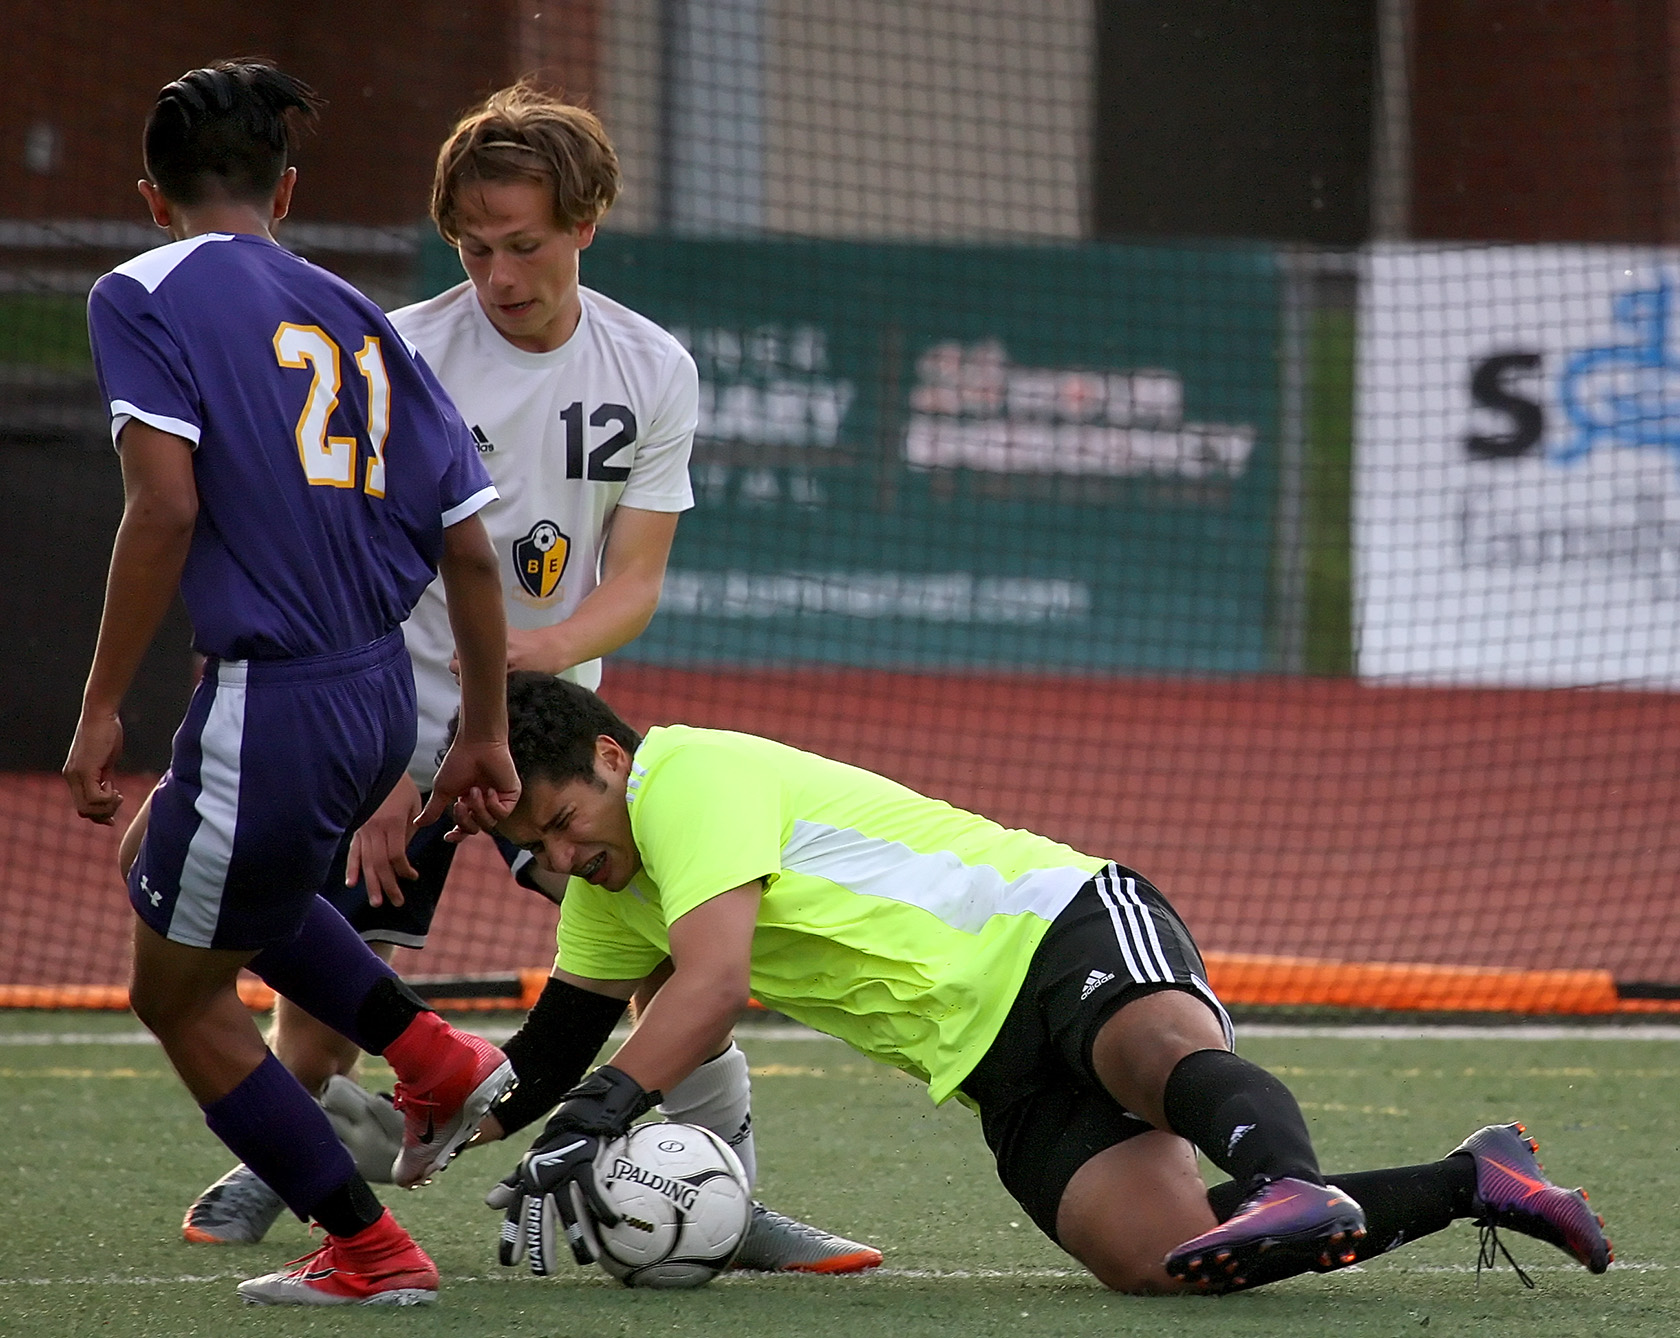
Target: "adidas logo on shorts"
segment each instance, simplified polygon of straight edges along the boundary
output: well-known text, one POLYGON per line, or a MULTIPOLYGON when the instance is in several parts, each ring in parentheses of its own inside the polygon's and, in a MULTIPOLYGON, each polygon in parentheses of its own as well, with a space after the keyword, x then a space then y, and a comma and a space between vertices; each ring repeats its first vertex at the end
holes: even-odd
POLYGON ((1113 973, 1093 969, 1086 978, 1081 994, 1081 1001, 1087 999, 1099 988, 1115 978, 1113 973))

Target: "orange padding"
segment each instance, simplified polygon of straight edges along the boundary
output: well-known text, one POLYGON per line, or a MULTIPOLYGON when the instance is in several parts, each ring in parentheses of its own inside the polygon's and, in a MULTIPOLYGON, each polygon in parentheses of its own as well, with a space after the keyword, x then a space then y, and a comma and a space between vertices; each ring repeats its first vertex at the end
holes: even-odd
MULTIPOLYGON (((1604 971, 1522 970, 1404 964, 1339 963, 1314 959, 1211 952, 1206 955, 1210 981, 1218 995, 1228 1004, 1344 1007, 1373 1010, 1541 1014, 1680 1013, 1680 1000, 1619 999, 1614 979, 1604 971)), ((0 985, 0 1008, 122 1010, 128 1007, 127 989, 121 986, 40 986, 0 985)), ((450 1011, 528 1009, 535 1003, 550 975, 546 967, 518 971, 519 998, 443 999, 439 1004, 450 1011)), ((263 1012, 273 1006, 274 992, 259 981, 245 979, 240 982, 240 997, 250 1007, 263 1012)))
POLYGON ((1412 964, 1347 963, 1298 958, 1211 952, 1205 955, 1210 985, 1226 1004, 1320 1006, 1409 1011, 1459 1011, 1550 1014, 1597 1014, 1621 1011, 1630 1001, 1621 1000, 1609 972, 1589 970, 1516 970, 1412 964))
MULTIPOLYGON (((126 1010, 129 1006, 128 989, 123 985, 36 986, 0 984, 0 1009, 87 1010, 126 1010)), ((490 1010, 527 1009, 533 1005, 548 975, 546 970, 520 971, 521 996, 516 1004, 512 998, 448 1000, 449 1009, 490 1010)), ((259 980, 243 976, 237 985, 241 1001, 255 1011, 268 1011, 273 1007, 276 996, 272 988, 259 980)))
MULTIPOLYGON (((106 985, 51 986, 0 985, 0 1008, 59 1010, 126 1010, 130 1005, 126 986, 106 985)), ((252 1009, 263 1012, 273 1007, 275 992, 261 981, 241 979, 238 987, 241 1000, 252 1009)))
POLYGON ((550 968, 522 969, 519 973, 522 997, 521 1008, 527 1010, 534 1006, 551 976, 550 968))

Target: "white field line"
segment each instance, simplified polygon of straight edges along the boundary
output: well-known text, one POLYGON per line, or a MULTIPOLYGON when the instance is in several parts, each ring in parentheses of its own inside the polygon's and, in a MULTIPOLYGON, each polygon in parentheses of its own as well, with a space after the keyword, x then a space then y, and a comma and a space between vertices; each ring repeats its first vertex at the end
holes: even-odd
MULTIPOLYGON (((1049 1281, 1088 1278, 1084 1270, 1076 1268, 964 1269, 924 1269, 881 1267, 857 1277, 831 1279, 841 1285, 856 1286, 875 1280, 982 1280, 1049 1281)), ((217 1273, 158 1276, 109 1275, 66 1278, 0 1278, 0 1289, 22 1287, 150 1287, 233 1282, 252 1275, 253 1269, 217 1273)), ((482 1274, 449 1275, 443 1279, 444 1289, 462 1284, 543 1282, 521 1268, 482 1274)), ((1398 1265, 1383 1268, 1384 1274, 1476 1274, 1474 1264, 1452 1265, 1398 1265)), ((1657 1261, 1617 1261, 1611 1265, 1611 1272, 1656 1273, 1671 1271, 1675 1266, 1657 1261)), ((725 1285, 751 1285, 765 1275, 732 1272, 716 1280, 725 1285)), ((1528 1273, 1579 1273, 1577 1265, 1552 1265, 1524 1265, 1528 1273)), ((1508 1267, 1481 1270, 1491 1274, 1510 1274, 1508 1267)), ((610 1286, 610 1280, 603 1276, 584 1280, 610 1286)), ((1365 1270, 1357 1265, 1341 1271, 1362 1274, 1365 1270)))
MULTIPOLYGON (((1546 1041, 1576 1039, 1599 1041, 1680 1041, 1680 1024, 1652 1024, 1614 1025, 1514 1024, 1509 1026, 1425 1025, 1402 1024, 1366 1026, 1256 1023, 1238 1026, 1238 1037, 1353 1039, 1358 1040, 1472 1040, 1546 1041)), ((137 1029, 118 1032, 0 1033, 0 1046, 65 1045, 141 1045, 155 1043, 147 1031, 137 1029)), ((737 1033, 742 1040, 841 1042, 797 1024, 744 1024, 737 1033)), ((475 1031, 496 1043, 504 1042, 512 1032, 511 1026, 482 1029, 466 1025, 463 1030, 475 1031)), ((614 1035, 621 1039, 629 1033, 623 1027, 614 1035)))

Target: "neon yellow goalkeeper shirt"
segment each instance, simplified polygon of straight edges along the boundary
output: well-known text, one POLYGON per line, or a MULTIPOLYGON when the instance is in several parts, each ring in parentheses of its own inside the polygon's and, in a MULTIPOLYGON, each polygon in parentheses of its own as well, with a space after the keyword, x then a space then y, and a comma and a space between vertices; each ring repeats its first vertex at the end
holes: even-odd
POLYGON ((762 1003, 928 1082, 935 1103, 949 1098, 995 1038, 1050 923, 1104 862, 1030 832, 1006 828, 863 770, 752 735, 673 725, 651 730, 635 755, 627 789, 631 827, 644 867, 622 892, 571 879, 558 935, 560 968, 581 977, 605 980, 639 979, 668 955, 668 924, 715 896, 762 878, 766 884, 752 946, 750 989, 762 1003))

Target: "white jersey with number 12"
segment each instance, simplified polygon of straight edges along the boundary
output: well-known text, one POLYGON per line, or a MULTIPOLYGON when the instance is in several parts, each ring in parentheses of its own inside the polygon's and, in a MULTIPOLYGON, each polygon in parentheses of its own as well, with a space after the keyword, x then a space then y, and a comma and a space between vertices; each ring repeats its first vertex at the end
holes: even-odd
MULTIPOLYGON (((501 496, 480 512, 499 557, 510 629, 537 630, 563 621, 598 584, 600 559, 612 513, 618 505, 656 512, 681 512, 694 504, 688 469, 698 410, 698 380, 693 360, 677 340, 653 322, 590 289, 581 288, 582 316, 575 333, 558 350, 532 354, 510 344, 485 317, 470 283, 463 283, 434 298, 391 313, 392 323, 419 351, 473 430, 481 457, 501 496)), ((405 627, 419 698, 419 729, 410 774, 423 789, 429 788, 460 694, 449 668, 454 642, 440 580, 428 587, 405 627)), ((601 681, 599 659, 569 669, 563 676, 593 688, 601 681)))

